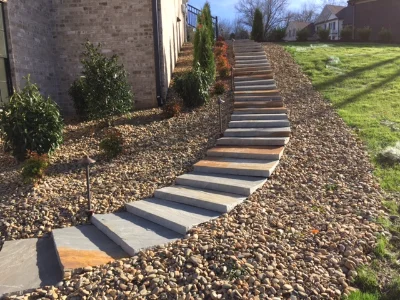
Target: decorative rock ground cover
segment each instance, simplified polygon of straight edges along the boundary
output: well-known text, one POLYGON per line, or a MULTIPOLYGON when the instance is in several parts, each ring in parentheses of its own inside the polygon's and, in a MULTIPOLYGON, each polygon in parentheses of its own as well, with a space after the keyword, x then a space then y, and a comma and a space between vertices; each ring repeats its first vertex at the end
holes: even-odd
POLYGON ((349 292, 349 280, 356 275, 355 267, 371 260, 370 252, 381 229, 371 221, 380 213, 380 190, 371 174, 371 167, 365 149, 333 110, 312 87, 287 53, 279 46, 267 45, 265 49, 286 104, 290 110, 290 117, 293 133, 287 152, 271 179, 244 203, 222 217, 199 226, 189 232, 186 238, 162 247, 140 252, 136 256, 99 267, 85 269, 85 273, 62 282, 56 287, 38 290, 31 295, 36 297, 63 298, 70 297, 94 299, 104 298, 195 299, 227 299, 232 298, 243 299, 272 297, 323 298, 340 298, 342 294, 349 292))

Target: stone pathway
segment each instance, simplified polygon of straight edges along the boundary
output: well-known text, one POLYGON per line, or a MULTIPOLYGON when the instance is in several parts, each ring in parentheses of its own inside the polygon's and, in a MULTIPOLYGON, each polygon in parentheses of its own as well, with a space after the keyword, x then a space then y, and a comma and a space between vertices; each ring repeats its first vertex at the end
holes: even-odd
MULTIPOLYGON (((181 238, 193 227, 211 220, 231 210, 264 184, 277 166, 290 136, 290 126, 280 93, 273 78, 272 69, 260 44, 247 40, 234 42, 235 63, 234 76, 234 110, 229 127, 217 142, 217 146, 207 151, 207 157, 194 165, 194 172, 178 177, 174 186, 157 190, 153 198, 126 204, 126 212, 92 216, 92 225, 54 230, 52 234, 53 243, 47 247, 56 253, 60 265, 50 264, 38 256, 31 256, 28 263, 43 269, 42 265, 56 273, 62 271, 65 279, 70 277, 72 272, 81 270, 86 267, 104 264, 113 260, 134 255, 140 250, 166 244, 181 238)), ((5 268, 0 268, 0 295, 35 288, 39 285, 55 284, 53 282, 40 279, 40 274, 31 271, 31 278, 26 277, 26 270, 22 267, 24 262, 16 263, 12 242, 6 242, 0 254, 0 262, 5 268), (17 266, 10 269, 9 265, 17 266)), ((17 241, 23 249, 43 240, 29 239, 17 241)))

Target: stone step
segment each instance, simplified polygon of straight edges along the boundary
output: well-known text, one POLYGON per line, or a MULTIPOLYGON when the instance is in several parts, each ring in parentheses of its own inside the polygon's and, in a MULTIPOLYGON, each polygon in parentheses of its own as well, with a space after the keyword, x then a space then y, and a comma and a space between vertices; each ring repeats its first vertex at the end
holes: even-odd
POLYGON ((262 59, 252 60, 239 60, 241 59, 235 60, 235 66, 233 67, 236 67, 236 65, 245 64, 259 64, 261 63, 266 64, 270 64, 269 60, 266 58, 262 59))
POLYGON ((70 227, 59 229, 54 229, 52 232, 53 238, 62 272, 72 272, 90 266, 94 266, 106 264, 115 260, 130 256, 103 233, 93 225, 82 225, 84 226, 70 227))
POLYGON ((263 76, 267 75, 271 75, 271 78, 268 79, 271 79, 273 78, 273 74, 272 70, 267 70, 249 71, 235 71, 234 69, 234 76, 252 76, 259 75, 263 76))
POLYGON ((235 194, 225 193, 202 189, 199 189, 186 186, 176 185, 174 186, 166 187, 155 191, 155 197, 161 199, 180 203, 197 207, 222 213, 226 213, 233 209, 237 205, 244 201, 245 197, 235 194))
POLYGON ((268 90, 246 91, 236 91, 234 92, 234 96, 280 96, 280 90, 276 89, 272 90, 268 90))
POLYGON ((210 157, 200 161, 194 165, 194 171, 197 172, 219 174, 224 174, 244 176, 270 177, 273 172, 279 163, 279 160, 264 160, 246 159, 236 158, 214 157, 210 157))
POLYGON ((241 72, 258 71, 265 71, 267 72, 272 71, 271 67, 257 66, 253 66, 255 67, 250 67, 234 68, 234 74, 240 73, 241 72))
POLYGON ((234 100, 239 102, 243 102, 247 101, 249 102, 268 101, 283 101, 282 98, 283 100, 282 96, 279 95, 275 96, 270 95, 258 96, 252 96, 246 95, 248 96, 234 96, 234 100))
POLYGON ((137 201, 126 204, 127 211, 133 214, 160 225, 183 235, 192 228, 202 223, 207 222, 220 216, 219 212, 208 210, 201 208, 180 203, 156 198, 153 198, 144 200, 137 201))
POLYGON ((271 100, 273 101, 235 101, 234 104, 234 108, 259 108, 278 107, 282 107, 283 105, 283 101, 271 100))
POLYGON ((278 107, 274 108, 268 107, 266 108, 235 108, 233 113, 236 115, 247 114, 287 114, 287 112, 288 112, 286 107, 278 107))
POLYGON ((283 153, 285 147, 277 146, 257 146, 237 147, 221 146, 219 147, 215 147, 207 151, 207 156, 214 157, 224 157, 239 158, 252 159, 275 160, 279 160, 283 153))
POLYGON ((242 49, 234 52, 235 56, 252 56, 252 55, 256 56, 260 56, 265 55, 265 52, 259 49, 255 48, 252 48, 248 49, 242 49))
POLYGON ((45 237, 38 239, 37 238, 8 241, 5 242, 0 253, 0 299, 8 299, 7 296, 19 292, 27 292, 36 290, 39 287, 52 286, 62 281, 62 273, 60 268, 52 238, 45 237))
POLYGON ((225 137, 289 137, 291 132, 290 127, 277 127, 273 128, 230 128, 225 131, 224 134, 225 137))
POLYGON ((258 66, 271 67, 270 63, 266 62, 258 62, 256 63, 236 63, 234 68, 236 68, 251 67, 258 66))
POLYGON ((239 61, 257 60, 265 60, 267 59, 265 54, 261 55, 250 55, 246 56, 242 55, 235 55, 235 60, 236 62, 239 61))
POLYGON ((240 81, 233 83, 235 84, 235 88, 241 86, 252 86, 267 85, 271 85, 275 84, 275 80, 271 79, 269 80, 260 80, 240 81))
POLYGON ((286 145, 289 141, 289 137, 223 137, 217 140, 217 145, 220 146, 282 146, 286 145))
POLYGON ((270 74, 259 75, 241 76, 237 76, 237 74, 234 78, 234 81, 235 83, 243 81, 261 80, 269 80, 273 79, 273 75, 272 73, 270 74))
POLYGON ((283 113, 273 114, 237 114, 235 113, 231 115, 231 120, 234 121, 239 121, 258 120, 288 120, 287 114, 283 113))
POLYGON ((250 195, 264 184, 267 180, 266 178, 252 177, 245 176, 223 175, 214 174, 198 173, 194 172, 186 174, 177 177, 176 182, 178 184, 192 187, 236 194, 246 196, 246 197, 250 195))
POLYGON ((229 122, 229 128, 273 128, 286 127, 290 127, 290 122, 286 119, 283 120, 247 120, 233 121, 229 122))
POLYGON ((256 51, 266 53, 262 50, 265 50, 259 45, 244 45, 242 46, 238 46, 233 48, 235 54, 238 53, 245 51, 256 51))
POLYGON ((176 232, 127 212, 120 213, 116 213, 100 215, 95 215, 91 218, 92 224, 104 233, 127 253, 131 256, 134 256, 139 251, 160 245, 164 245, 178 239, 182 238, 182 235, 176 232))
POLYGON ((250 91, 267 90, 276 90, 277 88, 278 87, 274 84, 269 84, 271 85, 259 85, 241 86, 235 86, 235 91, 250 91))

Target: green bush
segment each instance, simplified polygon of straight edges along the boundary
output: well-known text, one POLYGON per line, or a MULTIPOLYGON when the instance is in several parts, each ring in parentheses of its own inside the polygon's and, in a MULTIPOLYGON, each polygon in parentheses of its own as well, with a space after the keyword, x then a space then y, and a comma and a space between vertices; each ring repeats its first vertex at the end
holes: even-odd
POLYGON ((278 27, 274 29, 273 29, 269 35, 268 38, 269 41, 274 42, 281 42, 284 38, 286 35, 286 29, 282 27, 278 27))
POLYGON ((26 86, 20 91, 15 91, 11 97, 9 103, 5 104, 2 112, 0 112, 0 126, 4 139, 6 147, 20 161, 24 160, 27 156, 27 151, 35 152, 39 154, 47 154, 52 152, 63 142, 63 122, 57 104, 49 98, 45 98, 40 94, 38 86, 30 82, 30 79, 28 75, 26 86))
POLYGON ((353 32, 352 27, 348 26, 345 26, 340 33, 340 37, 342 41, 351 41, 353 34, 353 32))
POLYGON ((133 97, 130 86, 127 81, 127 75, 123 65, 118 65, 118 57, 115 55, 109 59, 100 52, 101 46, 95 46, 88 41, 85 45, 85 50, 83 54, 83 58, 81 62, 83 66, 82 77, 76 80, 72 85, 69 91, 77 109, 77 113, 82 116, 86 116, 90 119, 104 119, 108 120, 114 116, 128 112, 133 109, 133 97))
POLYGON ((209 98, 209 87, 208 74, 202 70, 198 64, 190 71, 186 72, 179 77, 175 80, 174 87, 177 92, 183 100, 183 101, 186 106, 191 108, 200 106, 207 102, 209 98))
POLYGON ((205 25, 208 30, 210 39, 211 39, 213 45, 213 42, 215 38, 215 33, 212 21, 212 18, 210 4, 208 1, 204 4, 202 11, 202 14, 204 19, 202 24, 205 25))
POLYGON ((357 33, 359 38, 362 42, 368 42, 370 39, 370 35, 371 37, 372 30, 371 28, 367 26, 367 27, 357 29, 357 33))
POLYGON ((49 160, 47 154, 40 155, 34 152, 33 152, 29 154, 29 158, 25 161, 22 168, 22 172, 21 174, 24 182, 27 183, 33 183, 43 177, 45 172, 49 165, 49 160))
POLYGON ((194 58, 194 67, 198 64, 203 72, 208 75, 206 77, 209 86, 214 82, 216 72, 215 57, 213 52, 211 40, 209 36, 209 32, 206 27, 200 24, 197 28, 196 33, 198 41, 198 46, 197 44, 198 49, 194 58))
POLYGON ((104 153, 107 158, 110 159, 117 157, 121 152, 122 154, 124 141, 122 135, 119 131, 115 130, 110 130, 110 131, 106 136, 100 143, 100 148, 104 153))
POLYGON ((390 43, 392 40, 392 34, 391 30, 384 28, 383 27, 379 33, 379 37, 380 41, 386 43, 390 43))
POLYGON ((263 17, 261 12, 259 8, 256 8, 254 15, 253 23, 252 28, 251 35, 251 39, 257 42, 261 42, 263 40, 264 34, 263 17))
POLYGON ((309 30, 305 28, 297 32, 297 38, 296 36, 297 41, 302 42, 303 42, 307 41, 310 35, 309 30))
POLYGON ((319 40, 325 42, 329 40, 330 30, 328 29, 320 29, 319 28, 318 33, 319 40))

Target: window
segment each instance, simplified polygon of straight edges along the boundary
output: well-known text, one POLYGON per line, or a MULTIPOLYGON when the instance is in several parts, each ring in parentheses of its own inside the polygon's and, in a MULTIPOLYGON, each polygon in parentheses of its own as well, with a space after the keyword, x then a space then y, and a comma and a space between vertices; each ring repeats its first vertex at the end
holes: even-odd
POLYGON ((333 22, 332 25, 332 29, 335 30, 336 28, 336 22, 333 22))
POLYGON ((12 90, 11 84, 10 71, 7 45, 5 25, 4 14, 4 3, 0 1, 0 108, 4 103, 8 102, 8 100, 12 90))

